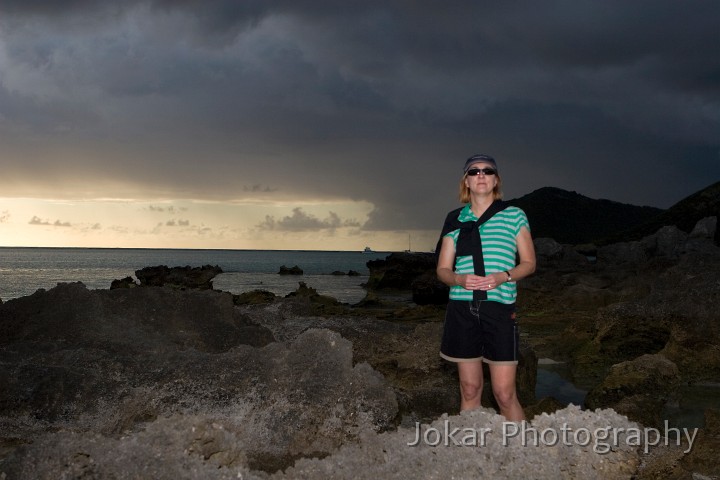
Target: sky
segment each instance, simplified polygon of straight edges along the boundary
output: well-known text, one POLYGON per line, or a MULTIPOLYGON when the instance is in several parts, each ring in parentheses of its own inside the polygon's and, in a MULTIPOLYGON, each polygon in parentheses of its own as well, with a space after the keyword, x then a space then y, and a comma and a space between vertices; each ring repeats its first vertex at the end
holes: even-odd
POLYGON ((549 186, 625 203, 666 208, 720 179, 720 3, 715 0, 565 0, 493 2, 483 1, 123 0, 0 0, 0 246, 359 250, 368 245, 377 251, 430 250, 435 244, 446 213, 460 205, 456 193, 466 157, 483 152, 497 158, 506 200, 549 186))

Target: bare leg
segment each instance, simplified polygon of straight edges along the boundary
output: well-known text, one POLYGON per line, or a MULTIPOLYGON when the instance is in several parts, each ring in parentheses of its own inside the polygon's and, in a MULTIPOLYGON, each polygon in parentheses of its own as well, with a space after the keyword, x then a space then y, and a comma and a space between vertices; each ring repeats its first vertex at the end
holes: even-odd
POLYGON ((516 377, 517 365, 499 365, 489 364, 493 393, 500 409, 500 414, 504 416, 508 421, 521 421, 525 419, 524 413, 517 397, 516 386, 516 377))
POLYGON ((481 361, 474 361, 470 362, 458 362, 458 370, 460 383, 461 401, 461 411, 476 409, 481 406, 481 396, 483 385, 483 370, 481 361))

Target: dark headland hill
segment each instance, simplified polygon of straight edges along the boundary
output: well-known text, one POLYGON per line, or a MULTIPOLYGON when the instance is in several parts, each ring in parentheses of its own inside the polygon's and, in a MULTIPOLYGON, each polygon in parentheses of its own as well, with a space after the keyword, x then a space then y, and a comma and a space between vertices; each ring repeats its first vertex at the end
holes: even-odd
POLYGON ((575 192, 553 187, 545 187, 507 202, 523 209, 526 213, 530 222, 534 238, 548 237, 565 244, 575 244, 594 243, 600 245, 622 241, 637 240, 653 233, 663 226, 674 225, 688 233, 700 219, 711 216, 720 217, 720 182, 716 182, 682 200, 668 209, 632 205, 605 199, 593 199, 575 192))

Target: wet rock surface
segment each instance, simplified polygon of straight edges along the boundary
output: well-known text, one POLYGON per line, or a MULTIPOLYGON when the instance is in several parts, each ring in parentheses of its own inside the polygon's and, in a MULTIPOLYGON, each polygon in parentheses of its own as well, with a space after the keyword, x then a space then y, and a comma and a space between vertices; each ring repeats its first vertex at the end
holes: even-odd
POLYGON ((304 272, 301 268, 296 265, 292 267, 288 267, 284 265, 282 265, 279 270, 277 274, 284 275, 302 275, 305 273, 304 272))
MULTIPOLYGON (((532 276, 519 283, 518 316, 521 327, 538 357, 556 359, 566 365, 575 384, 591 392, 586 407, 617 409, 634 420, 649 427, 659 427, 665 404, 683 403, 683 398, 676 391, 678 386, 698 384, 717 385, 720 381, 720 318, 716 309, 720 302, 720 250, 716 242, 717 217, 700 219, 689 234, 670 226, 639 240, 596 247, 590 244, 575 246, 561 245, 551 239, 535 239, 539 270, 532 276)), ((692 457, 680 452, 682 475, 675 478, 689 478, 694 470, 692 457)), ((540 411, 550 411, 558 406, 552 399, 538 399, 539 403, 526 408, 529 413, 542 404, 540 411)), ((421 277, 410 269, 393 268, 395 272, 409 272, 403 283, 410 284, 421 277)), ((380 276, 391 265, 383 265, 376 273, 380 276)), ((714 475, 720 475, 720 466, 716 465, 712 471, 714 475)), ((696 471, 707 472, 699 464, 696 471)), ((394 283, 401 283, 395 274, 394 283)))
MULTIPOLYGON (((416 422, 430 423, 434 411, 457 411, 457 381, 455 370, 437 356, 441 322, 394 322, 363 315, 313 316, 312 289, 299 289, 298 294, 266 304, 236 306, 232 295, 214 291, 154 287, 91 291, 76 282, 7 302, 0 307, 0 379, 4 387, 0 393, 0 471, 10 478, 237 478, 238 472, 245 478, 325 478, 330 471, 342 478, 352 475, 417 476, 419 465, 445 470, 463 458, 467 468, 490 468, 457 449, 446 450, 437 465, 425 448, 406 445, 416 422), (377 465, 380 445, 395 460, 377 465), (348 465, 364 466, 364 474, 348 469, 348 465)), ((542 461, 544 452, 525 453, 521 463, 506 455, 494 460, 497 473, 542 461)), ((489 411, 473 421, 477 428, 500 428, 502 418, 489 411)), ((583 472, 598 460, 591 455, 573 462, 572 472, 583 472)), ((450 416, 448 422, 463 426, 468 417, 450 416)), ((559 472, 556 465, 547 465, 547 479, 559 472)), ((634 461, 632 456, 620 460, 621 464, 634 461)))
POLYGON ((643 425, 656 426, 662 425, 663 421, 659 416, 666 402, 670 399, 680 382, 680 378, 677 366, 671 361, 661 355, 655 354, 646 354, 632 360, 616 364, 612 366, 608 375, 603 379, 602 383, 589 392, 585 401, 588 408, 592 409, 604 406, 610 406, 617 412, 639 420, 643 425))
MULTIPOLYGON (((243 441, 236 451, 223 453, 223 463, 243 462, 251 468, 275 470, 302 456, 325 456, 367 429, 379 432, 392 426, 398 410, 397 398, 386 380, 366 363, 353 363, 352 343, 330 330, 305 329, 288 342, 277 342, 270 330, 249 320, 233 304, 232 295, 209 291, 181 291, 156 287, 89 292, 82 284, 64 284, 45 292, 6 303, 0 312, 3 382, 5 388, 0 392, 2 447, 12 453, 0 465, 0 471, 27 472, 44 440, 52 444, 60 472, 68 457, 79 454, 64 448, 71 438, 110 445, 131 431, 153 436, 153 428, 175 429, 173 418, 189 426, 186 441, 206 448, 197 428, 220 431, 232 426, 215 427, 219 418, 229 419, 243 441)), ((201 458, 212 457, 212 446, 208 448, 201 458)), ((86 468, 73 460, 71 469, 86 468)), ((9 478, 42 478, 27 474, 9 478)))
MULTIPOLYGON (((141 286, 167 286, 182 289, 213 289, 212 279, 223 271, 220 267, 207 265, 200 267, 169 267, 162 265, 160 266, 146 267, 135 272, 141 286)), ((115 283, 115 288, 131 286, 126 278, 115 283)))
MULTIPOLYGON (((502 444, 502 438, 488 437, 484 446, 411 444, 417 428, 503 431, 503 419, 487 409, 460 414, 456 369, 438 356, 444 306, 431 301, 417 306, 399 298, 435 268, 431 255, 403 256, 378 265, 365 300, 352 308, 303 285, 284 299, 261 291, 237 295, 170 282, 163 287, 146 286, 90 291, 81 284, 68 284, 0 304, 0 472, 7 478, 424 478, 478 476, 512 478, 532 472, 535 478, 639 478, 717 476, 717 412, 707 410, 705 423, 690 453, 684 445, 656 447, 646 456, 638 446, 622 444, 602 455, 585 446, 502 444)), ((588 245, 578 249, 543 239, 537 274, 520 283, 519 321, 526 340, 518 376, 518 391, 532 425, 539 429, 621 428, 656 425, 660 408, 679 384, 720 381, 718 316, 720 255, 713 241, 715 223, 708 219, 686 236, 667 228, 652 238, 605 250, 588 245), (533 399, 538 357, 565 361, 574 376, 589 383, 588 410, 563 405, 552 398, 533 399)), ((493 407, 486 390, 483 405, 493 407)))

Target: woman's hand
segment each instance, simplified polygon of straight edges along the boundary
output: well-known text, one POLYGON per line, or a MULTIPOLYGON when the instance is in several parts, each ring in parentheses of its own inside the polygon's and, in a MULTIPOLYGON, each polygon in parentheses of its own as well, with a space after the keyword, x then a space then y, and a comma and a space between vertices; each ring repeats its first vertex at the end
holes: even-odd
POLYGON ((487 291, 496 288, 507 280, 507 276, 503 273, 495 273, 485 276, 479 276, 472 274, 460 275, 456 275, 457 279, 457 284, 468 290, 482 290, 487 291))

